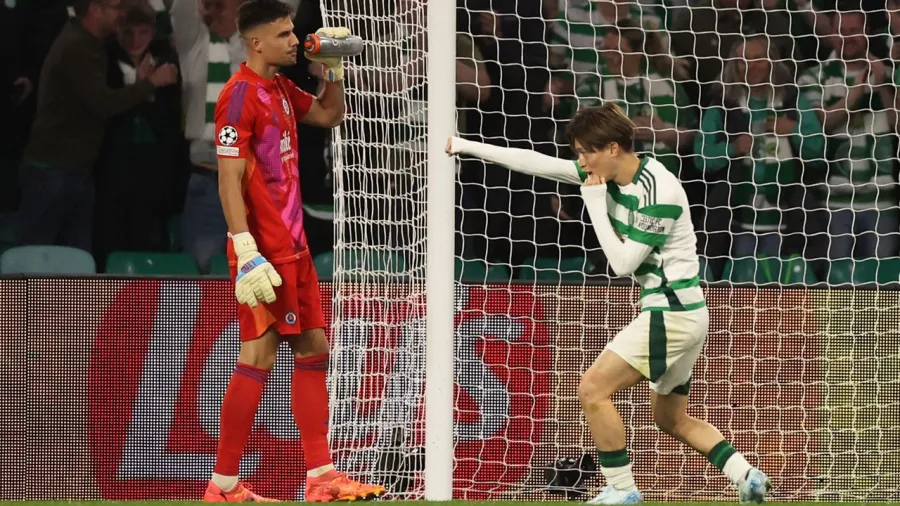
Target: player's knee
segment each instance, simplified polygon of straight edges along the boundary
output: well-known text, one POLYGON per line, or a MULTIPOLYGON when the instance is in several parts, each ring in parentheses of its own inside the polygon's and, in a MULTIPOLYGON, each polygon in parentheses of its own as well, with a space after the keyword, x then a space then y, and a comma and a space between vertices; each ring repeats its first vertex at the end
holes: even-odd
POLYGON ((258 347, 253 347, 243 346, 240 352, 239 358, 239 362, 260 369, 267 370, 271 370, 274 366, 276 358, 276 353, 269 350, 258 347))
POLYGON ((578 387, 578 396, 580 401, 583 406, 609 399, 610 395, 606 387, 603 375, 598 373, 592 369, 590 369, 583 374, 578 387))
POLYGON ((303 332, 302 334, 294 335, 289 338, 289 342, 293 355, 298 358, 325 355, 329 354, 330 348, 324 329, 313 329, 303 332))

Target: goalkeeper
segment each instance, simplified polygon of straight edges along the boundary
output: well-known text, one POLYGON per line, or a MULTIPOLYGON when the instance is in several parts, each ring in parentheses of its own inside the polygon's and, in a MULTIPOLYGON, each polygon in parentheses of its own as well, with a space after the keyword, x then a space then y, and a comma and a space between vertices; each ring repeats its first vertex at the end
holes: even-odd
MULTIPOLYGON (((325 65, 326 87, 318 99, 300 90, 277 72, 280 66, 296 64, 300 43, 294 34, 290 8, 279 0, 252 0, 240 6, 237 23, 247 51, 247 60, 225 85, 217 101, 215 113, 220 198, 229 229, 228 258, 237 296, 241 350, 223 400, 216 463, 203 500, 210 502, 252 502, 269 501, 238 481, 238 465, 253 428, 254 419, 281 341, 288 341, 294 358, 294 369, 291 381, 291 410, 300 433, 307 472, 305 491, 306 502, 354 501, 374 498, 385 493, 384 487, 356 482, 334 469, 327 437, 329 416, 326 383, 329 350, 317 278, 303 229, 298 170, 297 121, 323 128, 335 127, 342 121, 344 110, 343 71, 341 58, 315 58, 325 65)), ((347 28, 323 28, 317 34, 343 39, 351 34, 347 28)))
POLYGON ((578 156, 577 162, 563 160, 520 149, 503 148, 451 137, 446 152, 475 156, 516 171, 561 182, 578 185, 597 236, 613 270, 620 276, 634 275, 641 286, 639 316, 617 334, 582 377, 578 394, 593 437, 599 451, 599 463, 607 484, 589 504, 629 504, 643 501, 635 483, 626 449, 625 426, 610 397, 647 379, 650 383, 652 415, 659 428, 706 456, 711 463, 723 471, 738 489, 741 502, 763 502, 771 486, 767 475, 750 465, 712 425, 687 413, 691 372, 708 335, 709 315, 698 277, 699 263, 686 194, 677 178, 655 159, 634 154, 634 123, 615 105, 609 102, 577 112, 568 129, 569 141, 578 156))

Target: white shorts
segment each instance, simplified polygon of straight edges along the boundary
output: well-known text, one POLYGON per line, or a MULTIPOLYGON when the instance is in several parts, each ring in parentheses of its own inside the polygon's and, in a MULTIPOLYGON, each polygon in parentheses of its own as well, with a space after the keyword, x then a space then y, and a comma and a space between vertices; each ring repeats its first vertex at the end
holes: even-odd
POLYGON ((709 315, 707 307, 690 311, 642 311, 637 318, 619 332, 606 348, 617 354, 649 380, 651 389, 661 395, 673 393, 687 395, 689 391, 691 374, 695 363, 700 355, 706 340, 709 324, 709 315))

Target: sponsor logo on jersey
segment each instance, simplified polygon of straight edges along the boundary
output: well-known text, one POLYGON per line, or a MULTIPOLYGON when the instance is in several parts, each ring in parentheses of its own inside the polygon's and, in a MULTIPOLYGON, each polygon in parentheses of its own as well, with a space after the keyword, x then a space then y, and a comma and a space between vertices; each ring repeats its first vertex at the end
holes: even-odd
POLYGON ((217 151, 217 155, 233 157, 237 157, 240 156, 240 151, 238 147, 217 146, 216 153, 217 151))
POLYGON ((282 133, 282 136, 280 142, 280 154, 284 154, 292 150, 291 143, 290 132, 286 131, 282 133))

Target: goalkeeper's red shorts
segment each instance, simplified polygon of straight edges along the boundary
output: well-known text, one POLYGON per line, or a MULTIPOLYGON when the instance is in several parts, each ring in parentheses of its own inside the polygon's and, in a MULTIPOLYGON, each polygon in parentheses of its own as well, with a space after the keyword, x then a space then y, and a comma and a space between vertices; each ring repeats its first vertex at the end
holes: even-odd
MULTIPOLYGON (((238 316, 241 341, 251 341, 259 338, 271 327, 278 331, 282 336, 296 334, 316 328, 325 328, 326 324, 322 307, 318 279, 311 256, 307 249, 295 260, 274 265, 282 280, 282 285, 274 288, 276 299, 272 304, 259 303, 257 307, 253 308, 245 304, 238 304, 238 316)), ((230 266, 233 280, 236 275, 236 266, 230 266)))

